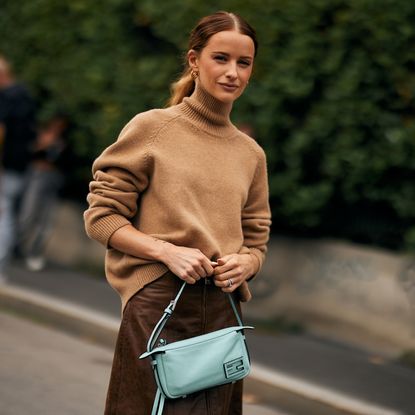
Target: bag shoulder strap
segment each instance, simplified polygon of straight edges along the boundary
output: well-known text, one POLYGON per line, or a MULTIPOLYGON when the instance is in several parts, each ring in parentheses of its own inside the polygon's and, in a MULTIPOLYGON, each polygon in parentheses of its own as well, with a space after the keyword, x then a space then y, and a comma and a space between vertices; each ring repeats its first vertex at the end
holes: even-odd
POLYGON ((157 389, 154 402, 153 405, 151 415, 162 415, 164 407, 165 399, 164 395, 161 392, 160 388, 157 388, 157 389))
MULTIPOLYGON (((152 333, 148 341, 147 346, 147 352, 152 351, 156 342, 162 331, 165 325, 172 314, 180 298, 187 283, 183 281, 183 283, 174 299, 170 301, 169 305, 166 308, 161 318, 154 328, 152 333)), ((227 295, 236 318, 239 326, 244 326, 238 312, 234 301, 231 294, 227 292, 227 295)))

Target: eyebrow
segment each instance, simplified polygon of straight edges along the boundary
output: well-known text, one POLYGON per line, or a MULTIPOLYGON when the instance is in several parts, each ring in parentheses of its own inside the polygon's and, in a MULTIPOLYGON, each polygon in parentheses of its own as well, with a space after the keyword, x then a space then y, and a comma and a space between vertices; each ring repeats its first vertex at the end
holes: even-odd
MULTIPOLYGON (((222 54, 228 56, 230 56, 230 54, 226 52, 220 51, 214 51, 211 53, 222 54)), ((252 61, 253 57, 248 55, 249 56, 240 56, 240 58, 245 59, 251 59, 252 61)))

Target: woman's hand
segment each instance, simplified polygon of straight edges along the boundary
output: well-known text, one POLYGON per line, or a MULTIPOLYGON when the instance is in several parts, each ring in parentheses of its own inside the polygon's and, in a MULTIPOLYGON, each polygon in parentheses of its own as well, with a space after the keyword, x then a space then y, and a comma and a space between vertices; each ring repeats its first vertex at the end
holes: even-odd
POLYGON ((167 242, 163 244, 163 249, 160 260, 170 269, 170 271, 189 284, 193 284, 199 279, 213 274, 214 269, 212 265, 216 265, 216 263, 212 262, 198 249, 179 246, 167 242))
POLYGON ((127 254, 138 257, 164 263, 171 271, 181 279, 190 284, 194 284, 197 280, 213 274, 214 268, 217 264, 209 260, 199 249, 177 246, 169 242, 161 240, 146 234, 138 230, 131 225, 127 225, 120 228, 110 237, 109 246, 127 254))
POLYGON ((250 254, 231 254, 222 257, 217 260, 218 265, 214 268, 214 277, 215 285, 222 288, 222 291, 229 293, 232 292, 245 281, 255 273, 255 266, 253 258, 250 254))

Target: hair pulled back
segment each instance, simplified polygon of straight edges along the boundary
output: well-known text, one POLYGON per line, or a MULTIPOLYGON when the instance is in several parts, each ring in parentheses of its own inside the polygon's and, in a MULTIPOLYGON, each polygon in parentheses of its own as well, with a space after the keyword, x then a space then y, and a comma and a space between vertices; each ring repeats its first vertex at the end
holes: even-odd
MULTIPOLYGON (((188 50, 194 50, 197 52, 201 52, 208 42, 211 36, 219 32, 235 30, 242 34, 249 36, 253 40, 255 48, 255 56, 258 48, 257 38, 255 30, 243 18, 236 14, 223 11, 219 11, 201 19, 190 33, 188 50)), ((183 98, 191 95, 195 87, 195 82, 191 74, 191 70, 186 55, 184 61, 184 69, 179 79, 171 85, 172 94, 168 102, 168 106, 176 105, 182 102, 183 98)))

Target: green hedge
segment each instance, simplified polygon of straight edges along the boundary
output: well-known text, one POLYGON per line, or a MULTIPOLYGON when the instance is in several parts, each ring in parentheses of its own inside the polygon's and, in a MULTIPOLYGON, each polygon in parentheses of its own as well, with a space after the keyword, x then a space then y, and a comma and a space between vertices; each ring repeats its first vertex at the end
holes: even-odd
POLYGON ((155 106, 163 106, 168 96, 168 86, 181 70, 180 57, 186 46, 188 32, 198 17, 219 9, 233 10, 245 16, 258 31, 260 46, 254 76, 246 93, 235 106, 234 121, 251 123, 268 155, 274 232, 301 235, 343 237, 362 242, 397 248, 415 248, 415 126, 414 122, 415 60, 415 2, 408 0, 285 0, 241 1, 224 0, 219 2, 166 0, 162 2, 119 0, 94 1, 3 0, 0 12, 0 36, 4 53, 10 56, 22 78, 26 80, 42 103, 41 118, 63 105, 77 125, 72 138, 78 154, 93 158, 104 146, 113 141, 122 126, 133 114, 155 106))

